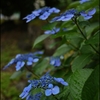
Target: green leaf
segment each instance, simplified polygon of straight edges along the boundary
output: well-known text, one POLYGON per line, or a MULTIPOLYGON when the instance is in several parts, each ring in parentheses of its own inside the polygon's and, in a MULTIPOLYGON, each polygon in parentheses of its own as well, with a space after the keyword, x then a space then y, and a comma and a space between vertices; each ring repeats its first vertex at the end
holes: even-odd
POLYGON ((53 55, 54 56, 60 56, 66 53, 70 50, 70 47, 68 45, 64 44, 62 45, 58 48, 57 49, 53 55))
POLYGON ((23 71, 17 71, 15 72, 14 72, 12 76, 11 75, 10 79, 14 79, 23 73, 21 72, 23 71))
MULTIPOLYGON (((84 84, 92 72, 94 70, 90 69, 79 69, 81 70, 77 70, 71 75, 69 85, 70 93, 68 98, 72 98, 70 99, 67 100, 82 100, 81 97, 82 89, 84 85, 84 84)), ((87 100, 91 100, 93 99, 89 99, 87 100)))
POLYGON ((95 53, 93 49, 92 49, 90 45, 84 45, 80 48, 80 52, 83 54, 95 53))
POLYGON ((44 34, 40 36, 35 40, 35 41, 33 45, 34 48, 36 45, 44 40, 52 34, 44 34))
POLYGON ((96 66, 94 70, 91 74, 87 81, 85 82, 82 92, 82 100, 100 100, 99 95, 99 66, 96 66))
POLYGON ((99 44, 99 35, 100 31, 99 31, 97 32, 96 33, 96 34, 90 38, 84 43, 88 44, 99 44))
POLYGON ((36 74, 40 75, 45 71, 49 64, 49 59, 47 58, 45 58, 39 62, 34 66, 34 70, 36 74))
POLYGON ((78 69, 83 69, 81 68, 85 67, 85 65, 87 65, 91 59, 92 55, 91 57, 91 54, 83 54, 85 55, 80 55, 76 57, 73 61, 72 66, 72 71, 74 72, 78 69))
POLYGON ((45 30, 52 30, 57 24, 57 22, 53 22, 55 23, 49 23, 43 26, 42 29, 45 30))
POLYGON ((97 23, 91 23, 91 25, 86 27, 85 30, 87 34, 87 36, 90 35, 96 30, 96 31, 99 30, 99 22, 95 22, 97 23))

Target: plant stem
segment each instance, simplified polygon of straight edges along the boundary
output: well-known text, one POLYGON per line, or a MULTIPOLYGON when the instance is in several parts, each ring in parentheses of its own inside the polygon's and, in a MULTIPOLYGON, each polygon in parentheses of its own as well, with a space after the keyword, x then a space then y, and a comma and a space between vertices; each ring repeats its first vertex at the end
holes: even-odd
POLYGON ((56 100, 60 100, 54 95, 53 95, 56 100))
POLYGON ((30 70, 26 65, 26 69, 30 72, 32 73, 35 78, 39 78, 40 77, 31 71, 33 70, 30 70))
MULTIPOLYGON (((72 19, 75 23, 80 32, 81 33, 85 40, 87 40, 87 39, 80 27, 78 23, 77 22, 77 18, 73 19, 72 19)), ((94 51, 98 54, 100 55, 100 54, 95 48, 92 44, 89 44, 94 51)))

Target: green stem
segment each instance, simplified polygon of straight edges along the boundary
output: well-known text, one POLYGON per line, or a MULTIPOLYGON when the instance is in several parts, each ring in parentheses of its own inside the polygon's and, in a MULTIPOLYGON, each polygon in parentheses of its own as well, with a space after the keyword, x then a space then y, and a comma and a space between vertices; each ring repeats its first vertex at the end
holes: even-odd
POLYGON ((53 95, 56 100, 60 100, 54 95, 53 95))
MULTIPOLYGON (((80 32, 81 33, 85 40, 87 40, 87 39, 80 27, 78 23, 77 24, 77 19, 75 18, 76 19, 72 19, 75 23, 80 32)), ((100 55, 100 54, 92 44, 89 44, 94 51, 98 54, 100 55)))
POLYGON ((30 72, 32 73, 35 78, 41 78, 39 76, 32 72, 32 70, 30 70, 26 65, 26 69, 30 72))

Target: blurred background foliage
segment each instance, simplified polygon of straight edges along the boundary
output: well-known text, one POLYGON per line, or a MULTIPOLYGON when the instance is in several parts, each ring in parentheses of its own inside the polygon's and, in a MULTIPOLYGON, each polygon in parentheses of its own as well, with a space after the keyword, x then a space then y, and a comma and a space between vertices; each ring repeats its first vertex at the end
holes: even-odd
MULTIPOLYGON (((16 54, 20 53, 24 53, 33 52, 38 49, 45 49, 45 55, 49 55, 49 56, 53 54, 56 48, 50 49, 51 48, 46 48, 47 42, 48 41, 45 41, 36 46, 36 49, 33 50, 32 47, 33 44, 35 39, 40 35, 43 34, 43 30, 41 30, 41 26, 42 26, 46 23, 45 21, 41 21, 37 19, 27 24, 21 19, 24 17, 28 14, 29 14, 34 10, 44 6, 56 7, 60 9, 62 10, 60 11, 65 11, 66 9, 75 8, 76 8, 81 11, 81 10, 85 10, 90 9, 96 7, 97 11, 96 15, 89 21, 92 23, 90 28, 87 28, 88 33, 90 33, 94 31, 98 29, 99 15, 99 10, 98 3, 99 5, 99 0, 90 0, 93 2, 91 3, 84 3, 83 6, 79 5, 79 1, 77 0, 1 0, 0 9, 0 14, 4 14, 2 15, 7 17, 5 19, 1 18, 0 24, 1 30, 0 35, 1 33, 1 100, 21 100, 19 97, 19 95, 22 91, 24 87, 27 83, 27 78, 22 76, 24 75, 23 74, 19 77, 13 80, 14 79, 10 79, 10 77, 15 70, 13 66, 4 71, 2 71, 2 69, 16 54), (19 14, 20 18, 19 16, 17 19, 11 19, 11 16, 16 13, 19 14), (92 30, 93 28, 93 31, 92 30)), ((58 72, 57 76, 61 74, 63 75, 63 73, 60 73, 59 69, 58 72)), ((70 54, 74 52, 72 51, 71 51, 70 54)), ((81 24, 80 22, 80 24, 84 26, 84 24, 81 24)), ((67 25, 65 22, 64 25, 67 25)), ((39 72, 38 70, 37 73, 39 72)))

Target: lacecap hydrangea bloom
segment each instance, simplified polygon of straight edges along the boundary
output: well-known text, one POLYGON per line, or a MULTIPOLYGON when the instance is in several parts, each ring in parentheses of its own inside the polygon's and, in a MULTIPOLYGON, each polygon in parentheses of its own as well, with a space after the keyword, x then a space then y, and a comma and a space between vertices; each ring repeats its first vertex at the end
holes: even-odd
POLYGON ((25 65, 25 61, 28 66, 33 64, 34 63, 38 62, 40 57, 37 55, 41 55, 44 53, 41 51, 37 51, 39 52, 25 54, 20 54, 16 55, 16 57, 9 62, 3 69, 5 69, 9 67, 10 65, 15 64, 16 64, 15 69, 16 67, 16 71, 18 71, 25 65))
MULTIPOLYGON (((20 95, 20 96, 22 99, 31 97, 29 98, 33 98, 33 97, 30 91, 31 91, 36 88, 40 88, 44 90, 44 92, 45 96, 56 95, 60 92, 60 90, 59 86, 55 85, 58 84, 60 84, 64 86, 68 86, 68 83, 65 81, 63 80, 65 79, 53 77, 48 73, 50 72, 48 72, 45 74, 38 80, 34 79, 36 80, 28 80, 28 81, 30 84, 26 87, 25 87, 23 91, 20 95)), ((27 99, 25 99, 27 100, 29 100, 27 99)), ((32 99, 29 99, 30 100, 32 99)))
POLYGON ((36 10, 35 10, 30 14, 23 18, 24 20, 25 18, 27 23, 36 18, 37 17, 39 17, 39 19, 44 20, 45 20, 53 13, 59 13, 60 11, 60 10, 54 7, 53 8, 47 7, 43 7, 43 8, 36 10))

